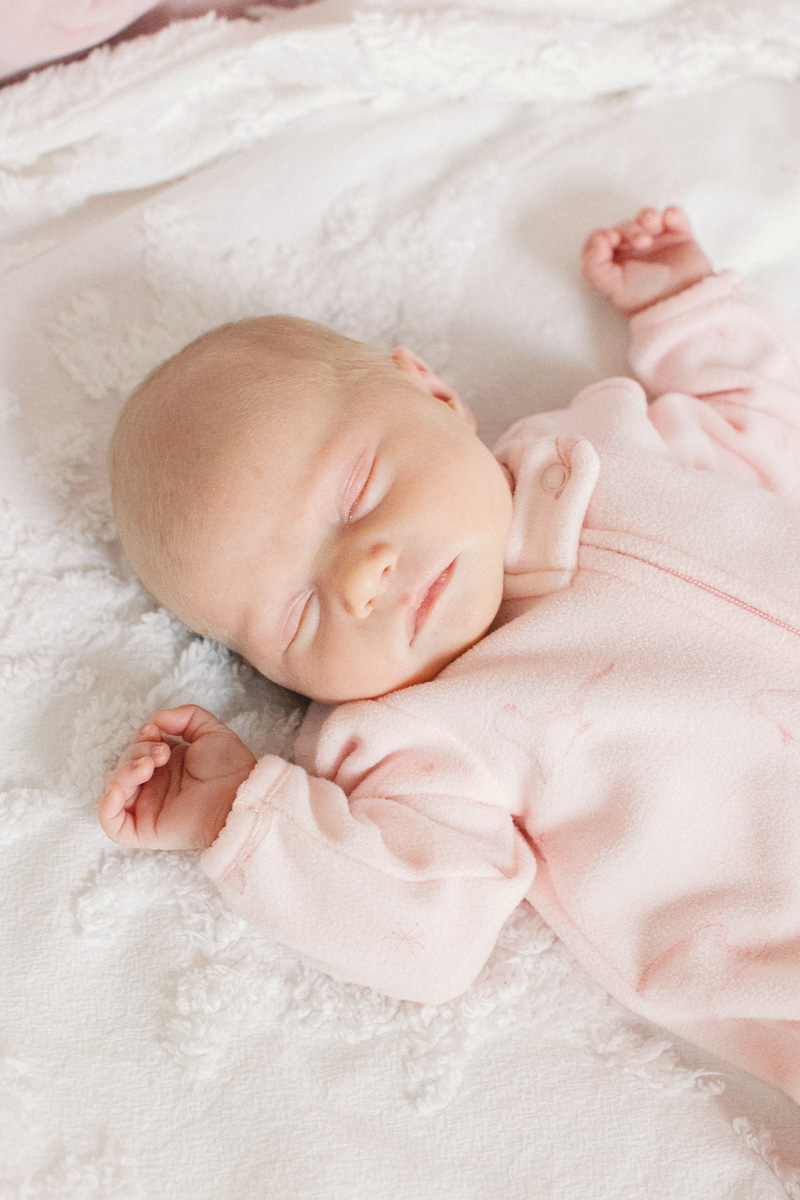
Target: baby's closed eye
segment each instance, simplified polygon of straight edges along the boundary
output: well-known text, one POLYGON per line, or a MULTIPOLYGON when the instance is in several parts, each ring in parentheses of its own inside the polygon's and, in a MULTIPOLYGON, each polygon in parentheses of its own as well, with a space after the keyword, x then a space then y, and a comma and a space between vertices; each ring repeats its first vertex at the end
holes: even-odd
POLYGON ((292 602, 284 625, 281 642, 284 650, 288 649, 295 640, 304 620, 309 614, 310 606, 314 596, 314 590, 306 587, 292 602))
POLYGON ((370 489, 374 480, 376 460, 373 454, 369 453, 361 456, 349 478, 345 489, 343 498, 344 522, 351 522, 366 514, 369 509, 370 489))

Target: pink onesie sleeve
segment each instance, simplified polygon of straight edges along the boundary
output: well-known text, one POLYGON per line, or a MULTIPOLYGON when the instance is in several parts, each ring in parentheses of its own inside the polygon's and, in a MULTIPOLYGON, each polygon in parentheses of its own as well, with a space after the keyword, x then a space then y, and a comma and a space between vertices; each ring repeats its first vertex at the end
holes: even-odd
POLYGON ((654 400, 649 409, 650 420, 684 465, 714 471, 800 501, 800 372, 797 356, 773 311, 732 272, 711 276, 681 293, 647 309, 631 319, 631 364, 654 400))
POLYGON ((366 985, 399 998, 439 1004, 469 987, 489 956, 503 922, 528 891, 535 869, 533 853, 500 802, 499 790, 481 765, 450 747, 432 744, 411 747, 401 714, 386 713, 380 724, 387 737, 394 730, 394 750, 373 743, 368 755, 359 716, 381 702, 365 702, 335 709, 334 732, 321 739, 329 751, 335 741, 333 779, 322 778, 272 755, 261 760, 240 790, 222 833, 203 857, 203 866, 232 910, 280 942, 308 956, 332 976, 366 985))

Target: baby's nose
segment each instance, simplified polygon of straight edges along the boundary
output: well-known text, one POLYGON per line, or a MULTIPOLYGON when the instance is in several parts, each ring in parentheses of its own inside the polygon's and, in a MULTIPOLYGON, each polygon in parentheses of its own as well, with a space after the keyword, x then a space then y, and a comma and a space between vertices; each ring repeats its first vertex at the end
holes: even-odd
POLYGON ((340 565, 339 576, 340 593, 343 606, 348 613, 359 618, 367 616, 371 610, 376 599, 385 591, 397 562, 397 553, 389 543, 381 542, 365 548, 356 553, 348 554, 340 565))

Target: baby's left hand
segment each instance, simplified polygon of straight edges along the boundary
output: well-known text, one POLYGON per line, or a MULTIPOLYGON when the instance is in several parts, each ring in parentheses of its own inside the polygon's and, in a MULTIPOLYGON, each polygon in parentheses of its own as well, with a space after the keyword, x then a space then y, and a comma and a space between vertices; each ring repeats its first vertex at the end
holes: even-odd
POLYGON ((625 221, 613 228, 595 230, 585 242, 582 257, 582 272, 585 280, 622 312, 631 315, 696 283, 714 272, 710 262, 694 238, 688 218, 678 206, 669 206, 661 213, 652 207, 641 210, 634 219, 625 221))
POLYGON ((134 732, 131 742, 108 779, 106 789, 98 804, 98 819, 107 836, 122 846, 154 849, 205 849, 213 843, 223 827, 238 790, 255 765, 256 759, 234 732, 211 713, 193 704, 155 712, 152 720, 134 732))

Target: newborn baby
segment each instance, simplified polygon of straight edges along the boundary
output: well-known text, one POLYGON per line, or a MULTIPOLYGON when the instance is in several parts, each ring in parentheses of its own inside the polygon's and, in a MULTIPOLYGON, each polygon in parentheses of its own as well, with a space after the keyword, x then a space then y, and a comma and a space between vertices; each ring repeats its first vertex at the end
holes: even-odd
POLYGON ((800 1099, 800 617, 797 564, 800 559, 800 372, 775 317, 730 271, 715 276, 682 211, 671 206, 592 233, 583 250, 583 276, 631 320, 633 367, 654 400, 631 378, 611 378, 582 391, 569 408, 517 422, 490 454, 456 392, 404 347, 387 355, 303 320, 269 317, 213 330, 157 369, 132 396, 120 418, 111 454, 114 509, 124 547, 147 588, 190 627, 235 649, 269 678, 315 699, 296 743, 296 765, 269 754, 259 762, 225 724, 194 704, 158 712, 134 734, 98 805, 108 837, 128 847, 205 850, 201 862, 232 909, 334 975, 404 998, 437 1004, 464 991, 480 971, 507 916, 527 899, 595 976, 630 1008, 739 1063, 800 1099))

